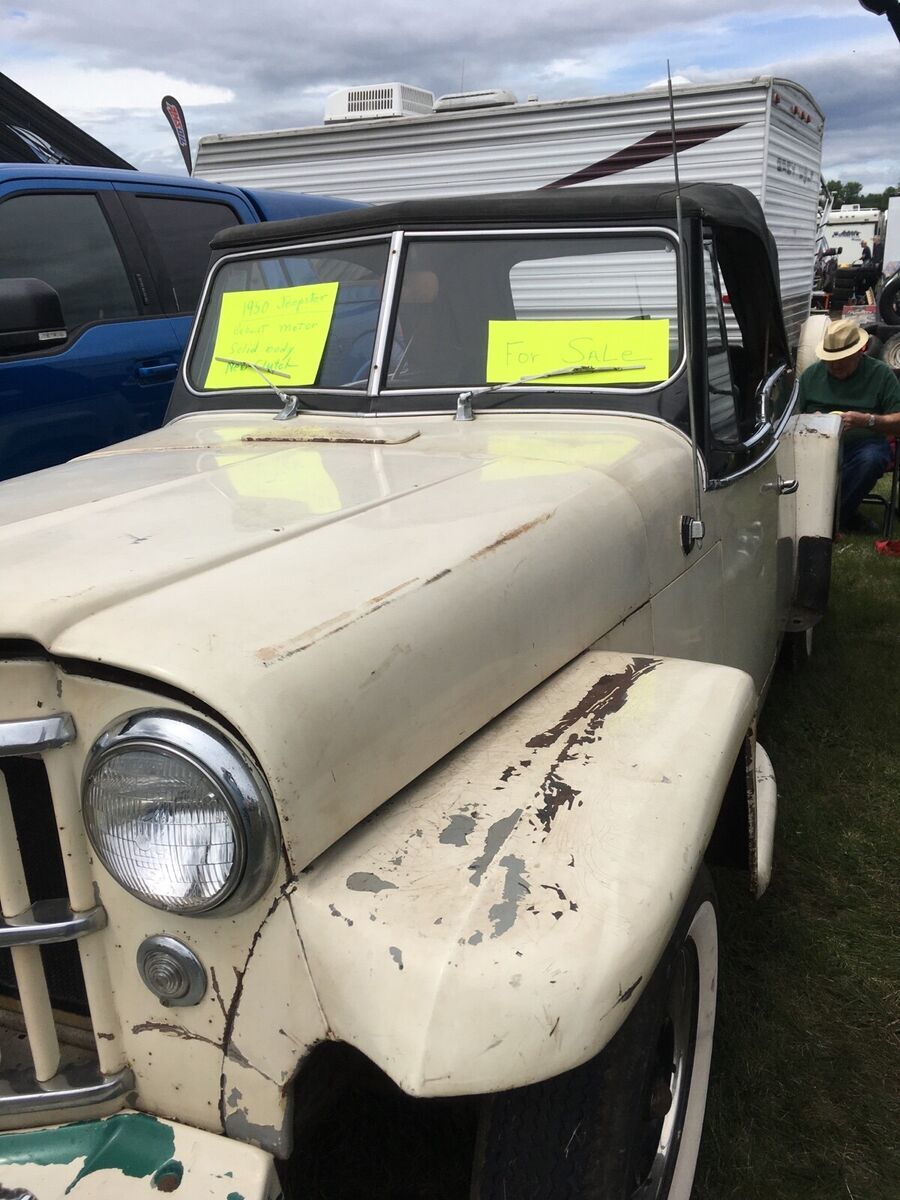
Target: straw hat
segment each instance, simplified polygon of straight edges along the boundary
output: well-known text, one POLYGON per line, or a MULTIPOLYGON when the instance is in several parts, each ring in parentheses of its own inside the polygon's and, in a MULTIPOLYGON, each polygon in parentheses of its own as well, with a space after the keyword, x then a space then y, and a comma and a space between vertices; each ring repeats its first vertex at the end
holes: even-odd
POLYGON ((822 339, 817 346, 815 353, 820 360, 833 361, 848 357, 864 349, 868 342, 868 335, 853 320, 843 319, 833 322, 828 326, 822 339))

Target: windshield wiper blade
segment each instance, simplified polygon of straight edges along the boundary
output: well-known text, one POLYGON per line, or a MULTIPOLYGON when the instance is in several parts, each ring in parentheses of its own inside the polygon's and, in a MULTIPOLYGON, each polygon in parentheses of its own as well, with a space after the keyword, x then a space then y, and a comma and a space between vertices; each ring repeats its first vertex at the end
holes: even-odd
MULTIPOLYGON (((569 367, 562 367, 545 372, 523 376, 513 381, 505 381, 488 387, 463 391, 458 395, 455 421, 470 421, 474 419, 472 399, 509 389, 514 389, 522 384, 564 375, 597 374, 615 372, 623 372, 643 369, 648 364, 640 363, 625 365, 610 365, 599 367, 584 365, 569 367)), ((503 400, 495 400, 485 407, 492 407, 503 400)))
POLYGON ((216 356, 216 361, 253 370, 257 373, 266 385, 271 388, 282 403, 283 409, 275 416, 274 420, 286 420, 296 415, 300 398, 296 396, 291 396, 279 389, 267 376, 272 375, 282 378, 290 379, 289 373, 274 369, 266 365, 256 363, 252 361, 216 356))

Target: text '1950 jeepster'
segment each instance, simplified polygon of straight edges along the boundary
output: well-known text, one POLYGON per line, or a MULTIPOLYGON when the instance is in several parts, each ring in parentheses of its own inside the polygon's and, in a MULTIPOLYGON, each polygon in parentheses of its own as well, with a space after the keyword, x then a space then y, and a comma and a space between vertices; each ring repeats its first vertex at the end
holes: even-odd
POLYGON ((149 1197, 157 1191, 222 1200, 350 1196, 562 1200, 688 1200, 701 1136, 715 1014, 718 939, 708 861, 743 866, 757 895, 770 879, 776 785, 754 723, 784 637, 804 652, 827 600, 839 419, 800 416, 771 240, 755 199, 737 187, 643 185, 403 203, 222 232, 163 429, 0 488, 0 1183, 15 1197, 149 1197))

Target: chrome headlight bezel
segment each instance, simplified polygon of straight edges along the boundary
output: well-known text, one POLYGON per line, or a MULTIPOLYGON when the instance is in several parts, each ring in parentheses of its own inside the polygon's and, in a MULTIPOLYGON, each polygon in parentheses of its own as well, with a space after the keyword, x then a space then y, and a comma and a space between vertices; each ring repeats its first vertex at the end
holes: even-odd
POLYGON ((120 887, 151 907, 182 916, 223 916, 244 910, 260 898, 271 882, 280 853, 280 831, 274 804, 264 778, 249 756, 217 729, 191 713, 153 708, 124 715, 107 725, 93 745, 85 761, 81 790, 85 829, 97 858, 120 887), (206 778, 220 794, 235 833, 235 862, 225 887, 205 905, 182 906, 160 902, 121 880, 90 833, 88 788, 93 775, 106 760, 124 751, 147 749, 183 759, 206 778))

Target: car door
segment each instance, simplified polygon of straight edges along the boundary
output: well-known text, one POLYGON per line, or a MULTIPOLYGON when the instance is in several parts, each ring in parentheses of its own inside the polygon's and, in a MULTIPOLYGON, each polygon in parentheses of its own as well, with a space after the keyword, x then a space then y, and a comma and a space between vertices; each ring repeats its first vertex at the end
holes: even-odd
POLYGON ((711 238, 704 243, 703 258, 705 300, 705 412, 708 479, 702 506, 706 530, 704 545, 720 546, 725 662, 748 672, 761 690, 770 674, 790 599, 793 570, 793 541, 780 503, 782 492, 789 484, 779 475, 776 457, 778 441, 771 419, 772 390, 780 375, 774 371, 771 385, 732 313, 726 315, 714 245, 711 238))
POLYGON ((136 172, 133 181, 121 182, 68 173, 65 178, 12 179, 0 185, 0 279, 37 278, 52 286, 59 295, 66 333, 65 342, 27 353, 9 353, 0 357, 0 479, 52 465, 157 427, 162 421, 205 271, 211 235, 226 226, 257 218, 242 197, 199 188, 148 183, 136 172))
POLYGON ((39 278, 59 294, 66 335, 64 342, 26 353, 9 353, 0 358, 0 479, 51 465, 152 427, 161 420, 179 352, 171 321, 161 313, 152 278, 110 183, 68 175, 64 181, 37 179, 33 176, 0 184, 0 279, 39 278))
POLYGON ((223 229, 242 223, 255 223, 259 218, 249 203, 238 192, 228 192, 191 181, 189 186, 176 181, 170 186, 138 179, 132 182, 118 181, 115 188, 130 222, 136 233, 151 272, 161 309, 171 320, 180 352, 184 347, 206 274, 212 237, 223 229))

